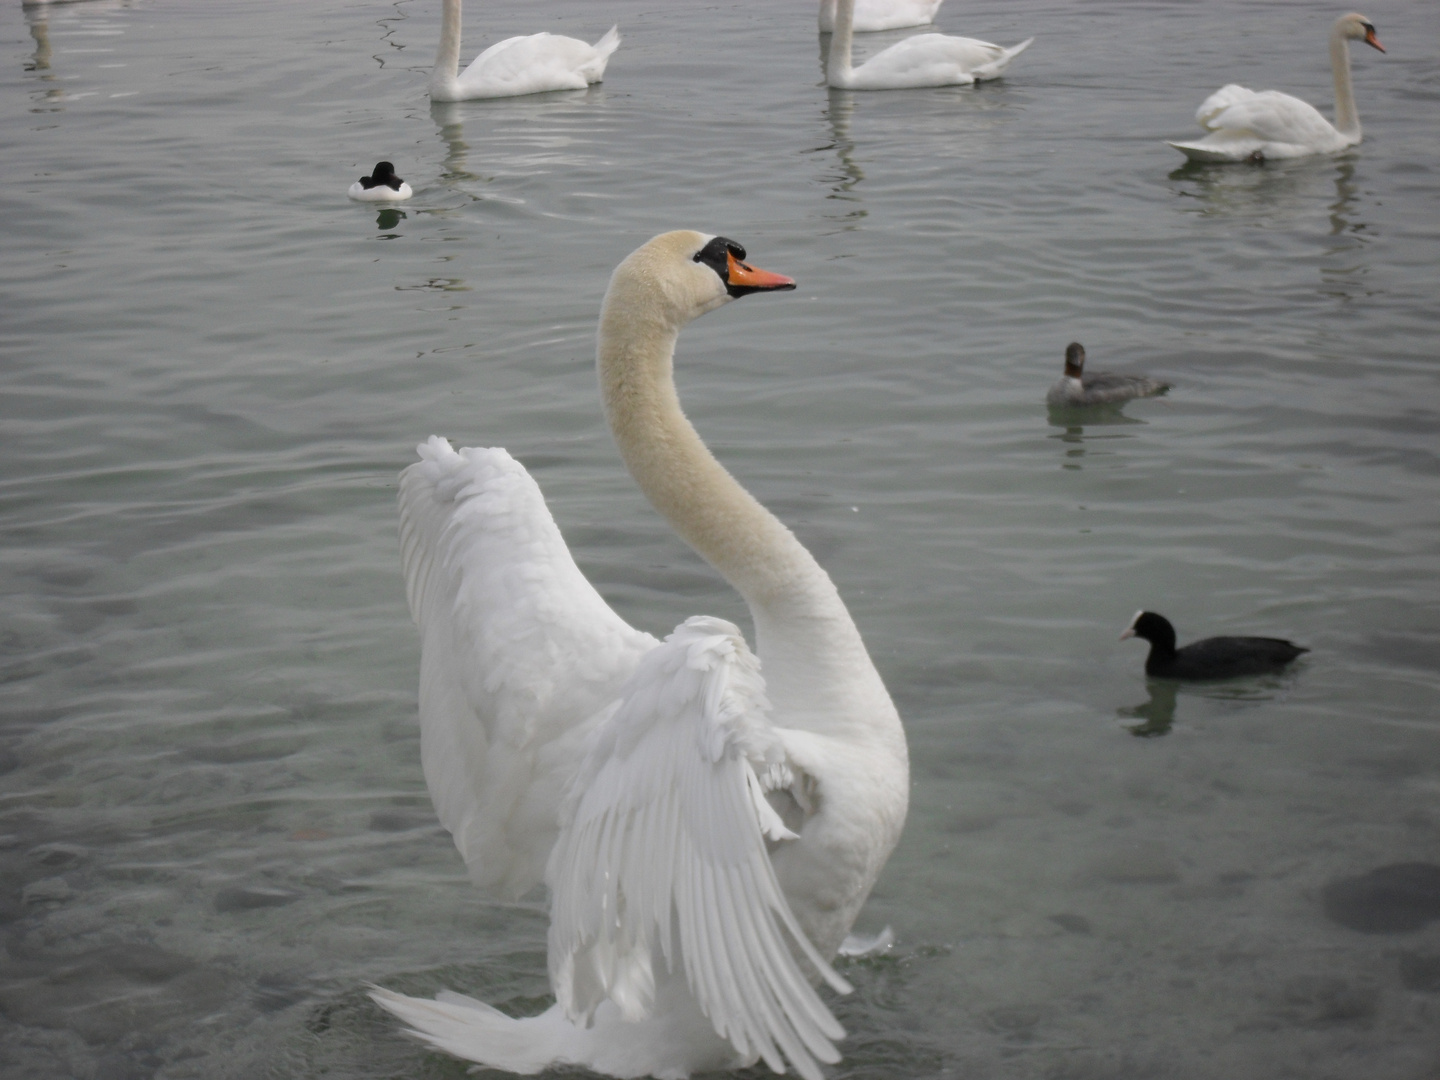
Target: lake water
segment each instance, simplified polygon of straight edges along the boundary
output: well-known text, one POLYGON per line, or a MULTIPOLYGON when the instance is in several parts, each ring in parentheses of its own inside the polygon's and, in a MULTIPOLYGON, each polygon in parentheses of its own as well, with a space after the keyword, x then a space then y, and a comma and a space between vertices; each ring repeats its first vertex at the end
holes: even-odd
MULTIPOLYGON (((617 20, 625 37, 604 84, 583 92, 432 107, 424 90, 438 32, 439 0, 132 0, 0 9, 0 131, 6 148, 0 583, 0 1072, 13 1077, 462 1077, 465 1065, 421 1050, 363 996, 366 980, 419 994, 449 986, 524 1013, 544 1005, 544 905, 483 903, 434 817, 419 766, 416 636, 405 607, 395 526, 396 475, 428 434, 511 449, 535 474, 580 564, 627 620, 657 634, 702 611, 746 621, 735 594, 669 532, 626 475, 602 422, 592 371, 595 314, 613 264, 656 232, 687 226, 739 239, 757 264, 798 278, 798 292, 752 298, 700 320, 682 337, 678 374, 686 407, 721 459, 815 551, 845 595, 908 725, 915 786, 907 830, 856 929, 897 931, 889 956, 848 964, 843 1077, 1249 1080, 1431 1080, 1440 1068, 1440 918, 1429 866, 1440 862, 1440 270, 1440 6, 1389 0, 1368 9, 1390 53, 1353 50, 1364 145, 1346 156, 1259 167, 1190 168, 1160 140, 1192 135, 1194 107, 1225 81, 1286 89, 1330 111, 1329 6, 1284 2, 948 3, 937 28, 1031 47, 998 85, 868 94, 824 90, 813 4, 555 0, 471 6, 464 57, 505 35, 546 29, 594 39, 617 20), (1185 640, 1222 632, 1287 636, 1313 650, 1285 676, 1200 689, 1146 686, 1142 645, 1115 639, 1140 606, 1167 613, 1185 640), (1092 369, 1142 370, 1173 382, 1171 394, 1107 417, 1050 417, 1042 401, 1070 339, 1086 344, 1092 369), (345 188, 387 157, 417 193, 397 211, 348 203, 345 188), (1408 895, 1366 874, 1411 863, 1408 895)), ((862 55, 906 31, 859 38, 862 55)))

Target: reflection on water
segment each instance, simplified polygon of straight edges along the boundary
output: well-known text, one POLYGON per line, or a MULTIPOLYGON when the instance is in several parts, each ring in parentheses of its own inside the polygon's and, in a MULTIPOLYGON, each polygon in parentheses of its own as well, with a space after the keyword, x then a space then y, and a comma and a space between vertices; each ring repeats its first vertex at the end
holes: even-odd
POLYGON ((1139 704, 1118 709, 1117 713, 1120 717, 1141 719, 1143 723, 1127 726, 1128 732, 1138 737, 1155 737, 1168 733, 1173 723, 1179 684, 1171 680, 1149 679, 1147 683, 1148 701, 1139 704))
POLYGON ((1359 185, 1354 181, 1355 169, 1353 158, 1338 162, 1334 179, 1335 200, 1329 207, 1330 236, 1334 238, 1325 252, 1327 262, 1320 265, 1321 286, 1320 291, 1323 295, 1346 301, 1372 295, 1373 290, 1367 281, 1370 271, 1369 260, 1363 257, 1370 243, 1365 222, 1359 219, 1361 204, 1359 185))
POLYGON ((27 7, 24 12, 30 33, 36 44, 35 51, 25 66, 26 71, 49 71, 52 48, 49 36, 48 16, 45 10, 27 7))
MULTIPOLYGON (((1047 412, 1050 425, 1064 428, 1064 432, 1052 433, 1046 437, 1060 441, 1065 447, 1062 469, 1080 470, 1090 444, 1104 440, 1127 439, 1134 436, 1123 432, 1110 432, 1086 435, 1086 427, 1111 427, 1129 425, 1146 425, 1146 421, 1128 416, 1121 412, 1121 405, 1077 407, 1050 407, 1047 412)), ((1093 452, 1095 456, 1108 456, 1115 451, 1099 448, 1093 452)))
POLYGON ((1358 232, 1365 228, 1364 224, 1353 220, 1354 215, 1359 206, 1359 194, 1357 185, 1353 182, 1355 170, 1353 160, 1347 159, 1338 163, 1335 180, 1336 194, 1336 201, 1331 204, 1331 235, 1339 235, 1345 231, 1358 232))
MULTIPOLYGON (((847 91, 831 89, 829 93, 828 107, 826 113, 831 129, 831 144, 818 148, 816 152, 834 151, 840 166, 839 175, 827 174, 822 180, 831 188, 827 198, 859 204, 861 200, 856 190, 865 175, 855 158, 855 144, 851 137, 851 125, 855 108, 854 95, 847 91)), ((827 212, 826 217, 840 222, 846 230, 856 228, 861 220, 867 216, 867 211, 858 205, 853 208, 839 213, 827 212)))
POLYGON ((1126 726, 1129 732, 1138 737, 1153 737, 1167 734, 1173 725, 1179 692, 1183 688, 1187 694, 1213 701, 1243 703, 1271 701, 1282 688, 1293 683, 1297 676, 1280 674, 1209 683, 1183 683, 1168 679, 1146 678, 1148 698, 1145 702, 1117 709, 1117 716, 1142 720, 1140 724, 1126 726))
POLYGON ((1316 157, 1270 162, 1260 165, 1242 163, 1214 164, 1189 161, 1167 175, 1176 186, 1176 195, 1193 203, 1176 203, 1181 211, 1208 216, 1285 219, 1312 216, 1330 195, 1332 170, 1342 169, 1342 183, 1353 173, 1354 156, 1352 151, 1340 158, 1316 157))
POLYGON ((440 137, 448 149, 443 161, 444 171, 440 178, 442 182, 449 183, 460 181, 476 181, 482 178, 469 171, 467 161, 469 146, 465 139, 462 102, 432 102, 430 108, 432 120, 436 123, 440 137))
POLYGON ((384 238, 389 239, 396 238, 399 234, 389 232, 396 229, 401 221, 407 218, 406 212, 395 207, 387 207, 379 210, 377 216, 377 228, 381 231, 389 234, 384 238))

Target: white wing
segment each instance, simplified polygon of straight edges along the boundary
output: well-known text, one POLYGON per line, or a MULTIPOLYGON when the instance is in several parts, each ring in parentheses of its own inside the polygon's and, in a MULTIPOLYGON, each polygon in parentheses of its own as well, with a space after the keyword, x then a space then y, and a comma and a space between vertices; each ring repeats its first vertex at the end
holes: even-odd
POLYGON ((794 838, 765 799, 765 791, 793 784, 780 739, 770 723, 759 664, 732 623, 700 616, 689 620, 642 660, 615 714, 599 730, 566 802, 560 835, 546 871, 553 898, 549 946, 551 977, 559 1003, 574 1022, 585 1025, 607 997, 632 1021, 646 1016, 654 1006, 657 962, 683 971, 691 992, 717 1032, 750 1061, 757 1054, 779 1073, 787 1059, 802 1077, 820 1080, 819 1064, 840 1059, 832 1041, 844 1032, 811 986, 795 955, 842 993, 850 989, 806 939, 779 888, 765 843, 794 838))
POLYGON ((913 35, 877 54, 853 71, 853 86, 858 89, 891 89, 928 87, 944 85, 967 85, 981 79, 996 78, 1005 70, 1011 60, 1029 46, 1033 38, 1008 48, 976 39, 933 33, 913 35))
POLYGON ((435 437, 417 447, 422 459, 401 473, 400 536, 410 610, 421 634, 420 716, 424 772, 440 821, 452 834, 476 884, 502 895, 519 896, 540 881, 558 830, 557 816, 565 789, 583 759, 585 740, 645 653, 659 645, 653 637, 630 627, 608 606, 575 565, 533 479, 504 449, 453 449, 443 438, 435 437))
POLYGON ((1210 95, 1197 112, 1196 120, 1205 129, 1253 136, 1265 142, 1320 147, 1338 139, 1336 129, 1318 110, 1303 100, 1279 91, 1254 92, 1233 83, 1210 95))
POLYGON ((619 45, 618 27, 613 27, 593 45, 571 37, 541 33, 507 38, 487 48, 457 77, 464 92, 496 97, 569 89, 583 89, 591 83, 601 81, 609 57, 619 45))

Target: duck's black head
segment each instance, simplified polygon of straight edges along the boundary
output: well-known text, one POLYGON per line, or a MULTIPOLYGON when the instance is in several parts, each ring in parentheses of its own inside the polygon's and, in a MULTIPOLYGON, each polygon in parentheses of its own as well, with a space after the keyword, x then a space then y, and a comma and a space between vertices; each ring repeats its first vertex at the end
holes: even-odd
POLYGON ((1077 342, 1072 342, 1067 346, 1065 356, 1065 375, 1071 377, 1078 378, 1082 375, 1086 354, 1083 346, 1077 342))
POLYGON ((367 190, 380 186, 386 186, 398 192, 404 180, 395 175, 394 166, 390 161, 379 161, 375 167, 371 176, 362 177, 360 181, 363 188, 367 190))
POLYGON ((1129 627, 1122 634, 1119 640, 1125 640, 1131 637, 1138 637, 1150 642, 1155 649, 1162 654, 1175 652, 1176 633, 1172 625, 1165 617, 1155 613, 1142 610, 1136 614, 1129 627))

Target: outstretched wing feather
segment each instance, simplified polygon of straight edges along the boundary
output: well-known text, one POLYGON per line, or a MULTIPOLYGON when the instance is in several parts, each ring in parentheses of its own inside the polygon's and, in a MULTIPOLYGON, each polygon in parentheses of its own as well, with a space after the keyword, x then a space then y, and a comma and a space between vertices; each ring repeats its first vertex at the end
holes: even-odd
POLYGON ((627 988, 656 985, 650 964, 682 965, 689 988, 716 1031, 744 1055, 757 1054, 778 1071, 787 1063, 805 1077, 820 1077, 818 1063, 839 1060, 833 1042, 844 1034, 802 969, 800 959, 841 993, 850 988, 809 943, 781 891, 765 845, 766 832, 784 829, 763 799, 757 807, 755 768, 784 764, 784 747, 769 721, 757 662, 734 627, 718 619, 690 619, 645 658, 622 693, 621 705, 596 736, 562 813, 562 827, 547 873, 553 900, 550 940, 551 973, 558 999, 571 1018, 583 1024, 606 997, 643 1015, 655 1003, 625 996, 627 988))
POLYGON ((644 654, 659 644, 650 635, 634 630, 609 608, 575 564, 533 478, 504 449, 454 449, 440 437, 419 446, 421 460, 403 471, 400 488, 400 536, 409 605, 421 636, 420 714, 424 771, 440 820, 451 833, 476 883, 501 895, 519 896, 542 879, 545 862, 559 829, 555 811, 584 756, 586 740, 644 654))

